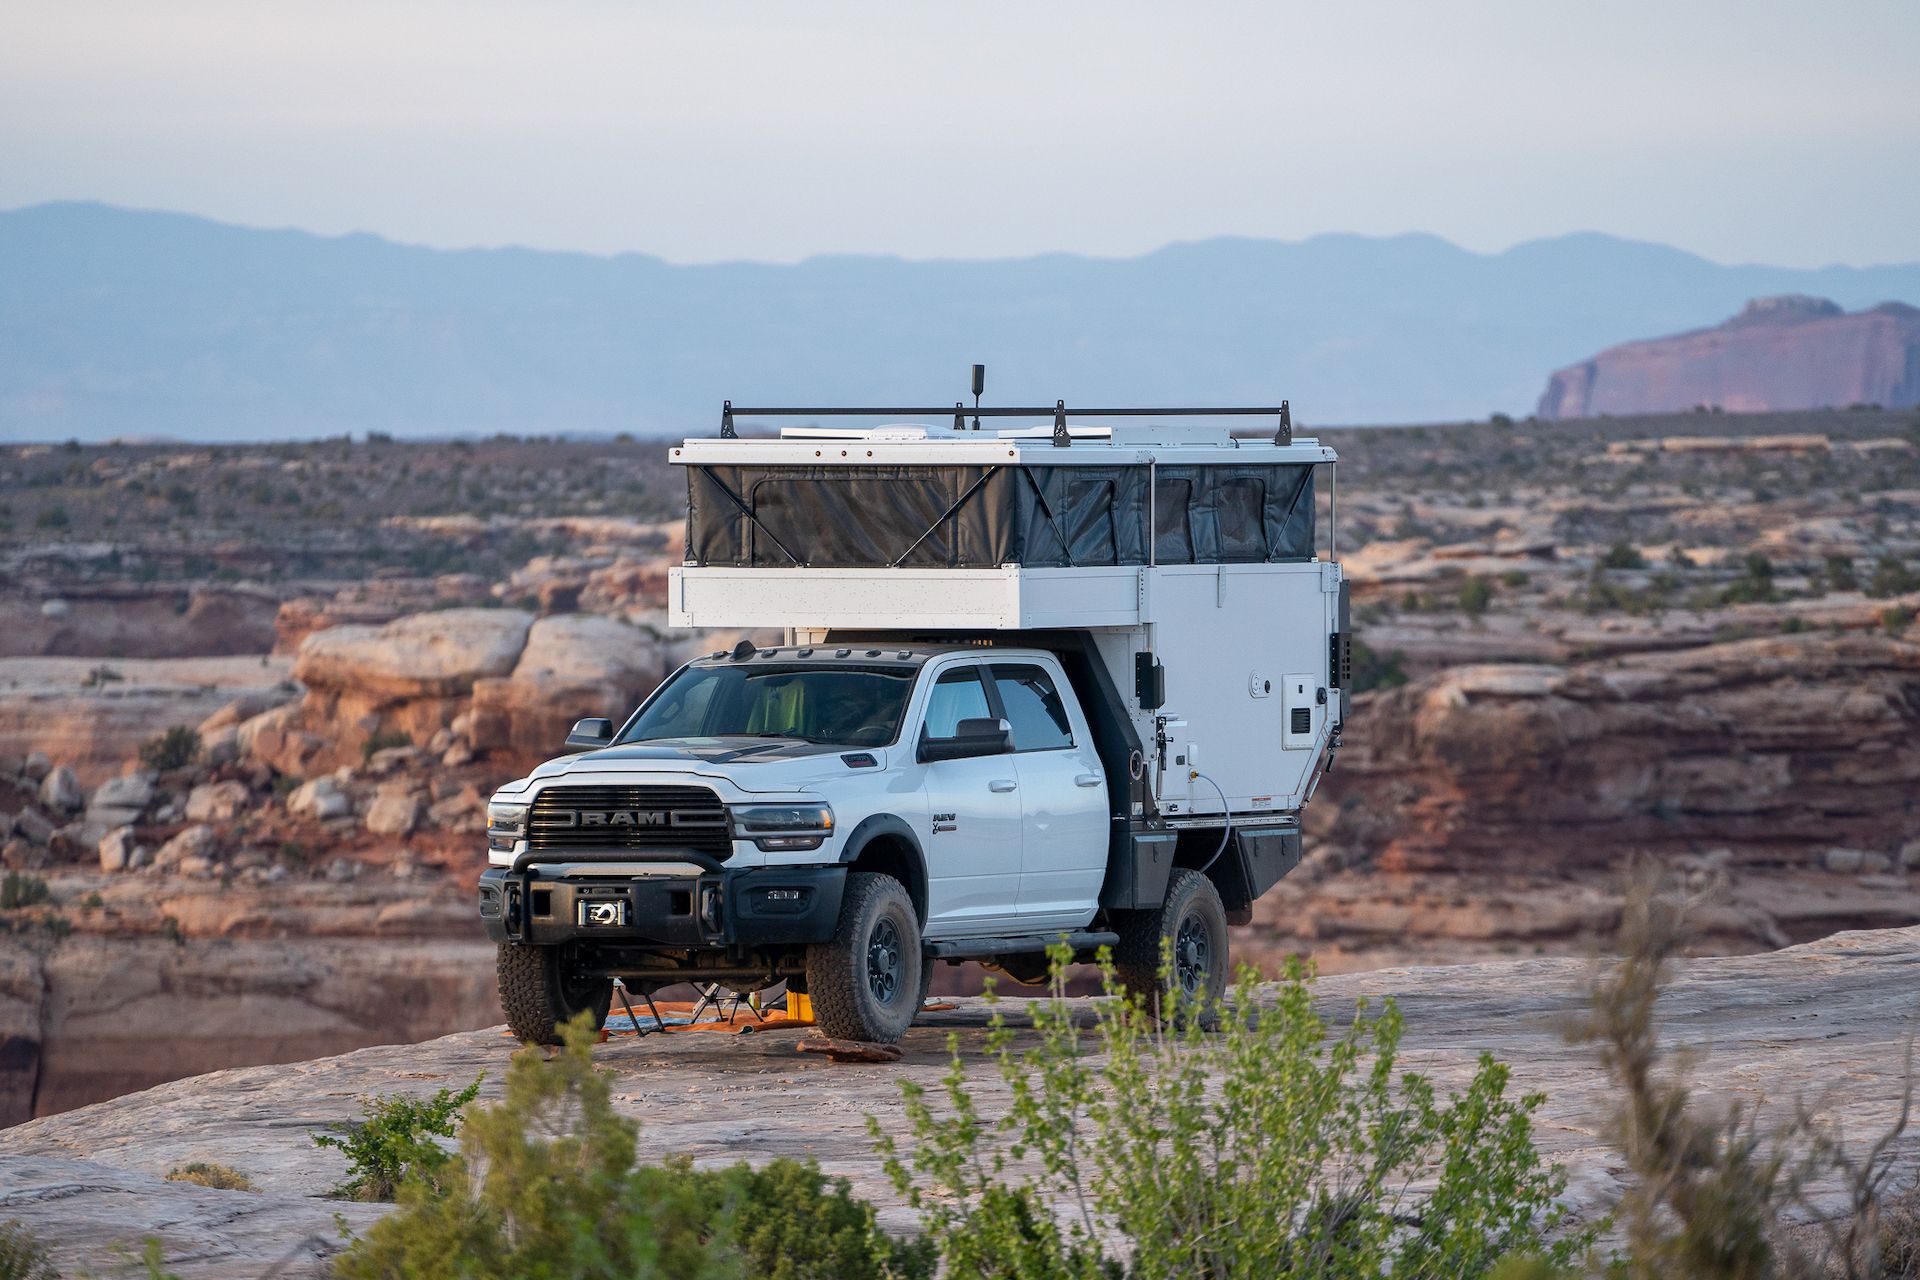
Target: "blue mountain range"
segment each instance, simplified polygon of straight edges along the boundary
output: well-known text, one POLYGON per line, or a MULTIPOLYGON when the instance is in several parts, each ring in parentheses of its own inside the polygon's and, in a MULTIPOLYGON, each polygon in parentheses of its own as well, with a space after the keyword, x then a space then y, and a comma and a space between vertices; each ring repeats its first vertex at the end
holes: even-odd
POLYGON ((946 404, 963 397, 970 362, 989 364, 988 403, 1292 403, 1301 425, 1433 421, 1529 412, 1551 371, 1618 342, 1716 324, 1756 296, 1807 292, 1855 309, 1890 300, 1920 303, 1920 264, 1810 270, 1721 265, 1672 248, 1586 233, 1534 241, 1488 256, 1429 235, 1325 235, 1298 242, 1227 238, 1180 244, 1127 260, 1056 254, 1001 260, 929 260, 834 255, 792 264, 674 265, 639 253, 607 256, 523 249, 443 250, 398 244, 365 234, 329 237, 86 203, 56 203, 0 212, 0 440, 160 436, 229 441, 379 431, 405 436, 495 432, 705 434, 717 427, 721 402, 946 404))

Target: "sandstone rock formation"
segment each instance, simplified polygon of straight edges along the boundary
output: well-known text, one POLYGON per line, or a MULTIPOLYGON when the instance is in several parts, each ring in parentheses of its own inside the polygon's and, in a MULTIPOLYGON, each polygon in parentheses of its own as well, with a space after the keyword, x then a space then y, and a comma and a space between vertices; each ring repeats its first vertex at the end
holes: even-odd
POLYGON ((83 784, 93 784, 119 774, 144 741, 173 727, 197 725, 241 695, 281 701, 297 693, 291 686, 281 687, 290 667, 286 659, 252 656, 94 661, 80 658, 0 658, 0 756, 20 757, 38 751, 71 768, 83 784))
MULTIPOLYGON (((481 1099, 498 1100, 511 1043, 498 1028, 283 1066, 232 1070, 169 1084, 0 1132, 0 1196, 11 1215, 54 1242, 62 1263, 95 1263, 112 1241, 156 1236, 175 1267, 191 1279, 253 1277, 291 1252, 298 1261, 286 1274, 318 1276, 337 1241, 336 1210, 359 1231, 380 1211, 321 1198, 345 1168, 338 1154, 313 1147, 311 1132, 355 1117, 363 1096, 462 1087, 482 1075, 481 1099), (258 1194, 211 1192, 161 1181, 165 1171, 194 1158, 231 1164, 262 1188, 258 1194)), ((1010 1099, 982 1062, 987 1005, 967 998, 908 1032, 898 1064, 836 1066, 795 1053, 801 1030, 766 1029, 744 1038, 701 1032, 614 1039, 596 1051, 619 1109, 640 1121, 648 1160, 681 1153, 704 1165, 808 1155, 878 1205, 883 1225, 906 1230, 914 1221, 881 1169, 865 1124, 870 1113, 895 1136, 906 1129, 896 1082, 904 1078, 934 1090, 948 1066, 947 1036, 958 1033, 986 1120, 1005 1114, 1010 1099)), ((1698 1051, 1691 1068, 1699 1093, 1783 1113, 1802 1097, 1863 1143, 1886 1128, 1901 1109, 1905 1030, 1912 1015, 1909 973, 1920 930, 1847 934, 1767 956, 1689 961, 1678 967, 1660 1010, 1673 1040, 1698 1051)), ((1602 1136, 1612 1092, 1592 1053, 1566 1045, 1561 1027, 1584 1007, 1590 960, 1528 959, 1447 968, 1393 969, 1319 980, 1316 994, 1325 1014, 1337 1021, 1352 1015, 1355 998, 1394 999, 1406 1020, 1401 1061, 1451 1091, 1465 1086, 1483 1050, 1511 1065, 1513 1091, 1546 1093, 1534 1132, 1543 1155, 1569 1170, 1565 1200, 1580 1220, 1609 1212, 1624 1187, 1622 1163, 1602 1136)), ((1915 1163, 1908 1143, 1899 1177, 1915 1163)))
POLYGON ((67 586, 51 599, 28 593, 0 592, 0 657, 45 656, 127 659, 219 656, 265 652, 272 646, 278 601, 270 592, 237 587, 67 586))
POLYGON ((523 757, 543 758, 555 752, 574 720, 586 715, 604 715, 619 720, 669 672, 678 645, 664 641, 658 632, 606 617, 575 614, 540 619, 530 627, 525 646, 509 676, 476 680, 472 692, 473 720, 468 735, 473 741, 523 757))
POLYGON ((1920 309, 1892 302, 1850 315, 1830 301, 1799 296, 1754 299, 1741 313, 1718 327, 1620 345, 1553 374, 1537 409, 1547 419, 1686 411, 1698 406, 1745 412, 1869 404, 1906 407, 1920 402, 1920 309))

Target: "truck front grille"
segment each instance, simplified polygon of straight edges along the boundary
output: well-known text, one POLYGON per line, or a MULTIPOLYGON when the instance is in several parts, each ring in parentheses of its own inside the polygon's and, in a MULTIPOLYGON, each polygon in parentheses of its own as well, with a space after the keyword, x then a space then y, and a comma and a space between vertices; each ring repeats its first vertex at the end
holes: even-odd
POLYGON ((530 811, 527 837, 529 850, 581 852, 692 851, 723 860, 732 850, 726 812, 715 791, 703 786, 554 786, 537 794, 530 811))

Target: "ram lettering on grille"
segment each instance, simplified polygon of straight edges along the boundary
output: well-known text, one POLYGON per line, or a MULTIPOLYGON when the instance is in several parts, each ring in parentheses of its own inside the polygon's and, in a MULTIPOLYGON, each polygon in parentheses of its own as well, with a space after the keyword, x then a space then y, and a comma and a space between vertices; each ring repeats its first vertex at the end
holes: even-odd
POLYGON ((533 850, 693 850, 724 859, 732 850, 724 807, 711 789, 700 787, 644 786, 561 786, 547 788, 536 796, 530 816, 528 839, 533 850))

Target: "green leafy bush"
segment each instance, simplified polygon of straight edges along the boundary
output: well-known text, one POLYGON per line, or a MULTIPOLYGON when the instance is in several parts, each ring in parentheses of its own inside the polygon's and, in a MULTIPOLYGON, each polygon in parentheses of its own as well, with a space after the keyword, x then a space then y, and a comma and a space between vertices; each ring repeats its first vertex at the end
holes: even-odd
POLYGON ((350 1280, 381 1280, 456 1275, 468 1280, 659 1277, 698 1280, 931 1280, 931 1251, 924 1243, 894 1241, 879 1230, 872 1207, 850 1196, 846 1182, 826 1179, 813 1164, 777 1159, 760 1169, 694 1170, 685 1159, 635 1169, 638 1124, 614 1112, 606 1079, 591 1065, 592 1030, 583 1018, 564 1030, 565 1048, 550 1062, 535 1048, 514 1055, 502 1103, 467 1112, 458 1152, 430 1178, 410 1176, 400 1188, 398 1209, 377 1223, 336 1262, 337 1274, 350 1280))
POLYGON ((16 1219, 0 1223, 0 1280, 59 1280, 60 1274, 53 1264, 44 1245, 16 1219))
POLYGON ((175 726, 141 744, 139 757, 143 767, 162 772, 189 767, 199 759, 202 747, 200 736, 195 729, 185 726, 175 726))
POLYGON ((433 1137, 453 1137, 455 1115, 478 1095, 479 1079, 457 1093, 445 1087, 426 1100, 403 1094, 367 1099, 363 1104, 363 1119, 336 1127, 336 1133, 313 1135, 314 1145, 341 1151, 349 1160, 349 1176, 332 1193, 345 1199, 381 1202, 392 1200, 398 1187, 410 1177, 430 1181, 449 1160, 449 1154, 433 1137))
POLYGON ((1562 1171, 1543 1167, 1532 1143, 1531 1118, 1540 1096, 1508 1097, 1508 1070, 1485 1054, 1466 1092, 1443 1099, 1425 1076, 1396 1072, 1402 1018, 1392 1005, 1332 1031, 1313 1008, 1310 984, 1296 961, 1276 990, 1260 988, 1249 970, 1217 1006, 1177 998, 1164 1021, 1115 986, 1110 965, 1092 1035, 1084 1036, 1062 994, 1067 952, 1055 949, 1053 996, 1030 1006, 1038 1046, 1016 1052, 1014 1032, 996 1010, 987 1041, 1012 1104, 1004 1119, 989 1122, 977 1105, 956 1040, 940 1106, 918 1085, 902 1083, 912 1147, 906 1152, 869 1120, 894 1185, 919 1210, 949 1275, 1009 1280, 1170 1280, 1209 1276, 1261 1280, 1484 1275, 1503 1255, 1531 1252, 1555 1267, 1569 1264, 1590 1248, 1594 1230, 1572 1231, 1555 1199, 1566 1183, 1562 1171), (1422 1175, 1438 1179, 1423 1195, 1408 1189, 1422 1175))

